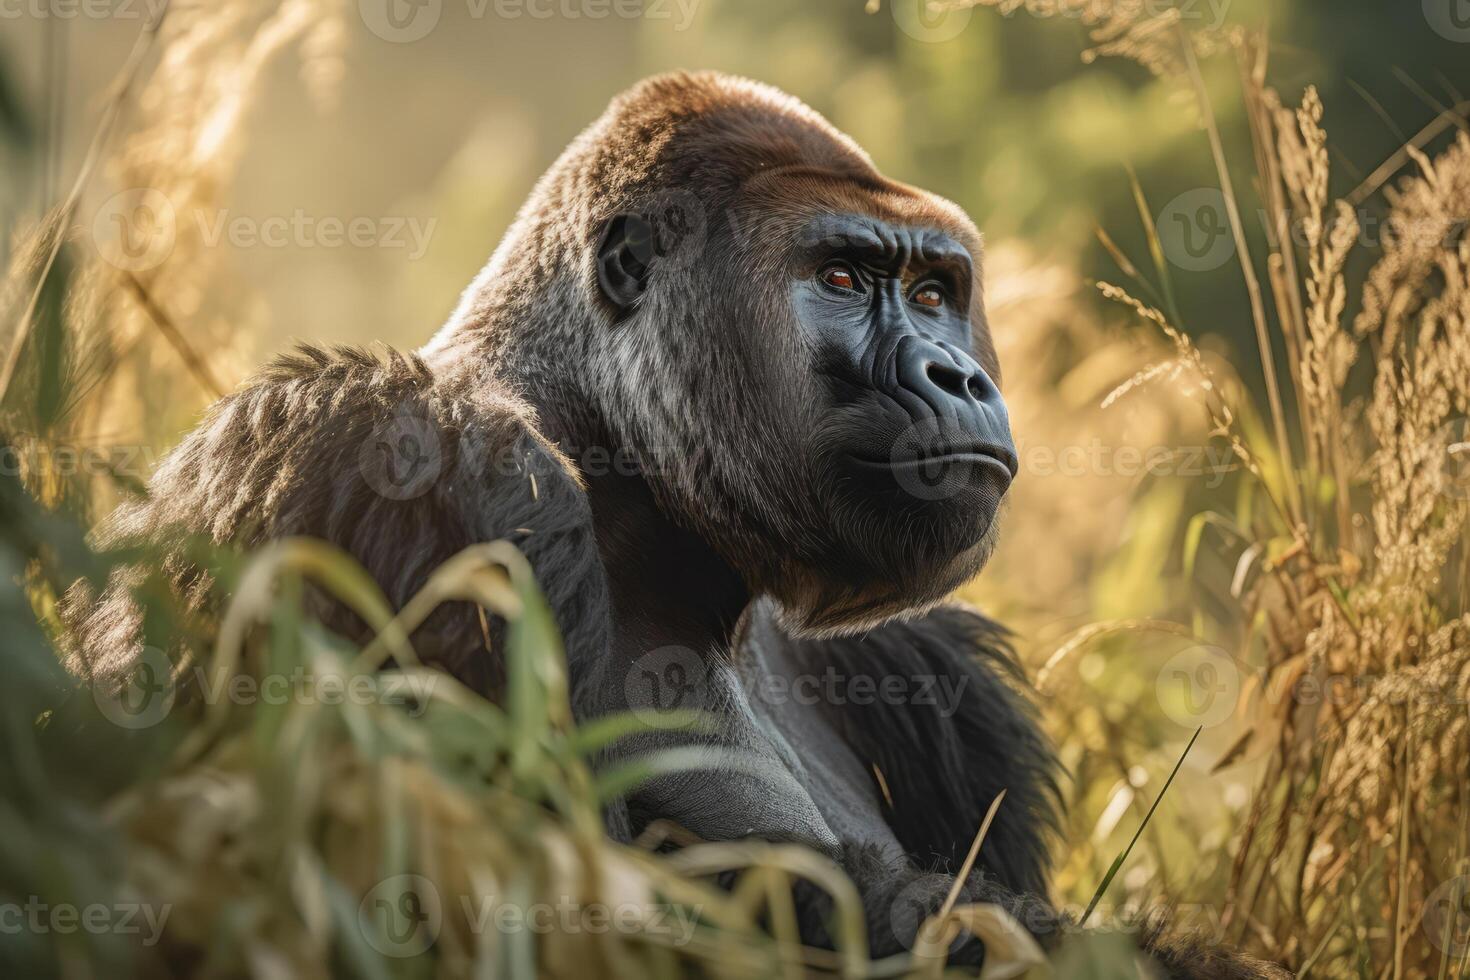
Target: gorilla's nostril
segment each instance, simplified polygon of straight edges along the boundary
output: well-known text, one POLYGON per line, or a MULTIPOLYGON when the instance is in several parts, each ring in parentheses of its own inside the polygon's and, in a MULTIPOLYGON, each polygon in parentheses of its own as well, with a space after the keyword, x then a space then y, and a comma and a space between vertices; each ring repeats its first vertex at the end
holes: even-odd
POLYGON ((925 374, 928 380, 938 388, 950 395, 963 399, 972 399, 977 402, 984 400, 985 388, 975 373, 966 370, 961 366, 941 361, 931 361, 926 365, 925 374))
POLYGON ((964 372, 951 365, 936 361, 931 361, 926 366, 925 375, 935 385, 946 392, 953 395, 962 396, 968 391, 971 380, 964 372))

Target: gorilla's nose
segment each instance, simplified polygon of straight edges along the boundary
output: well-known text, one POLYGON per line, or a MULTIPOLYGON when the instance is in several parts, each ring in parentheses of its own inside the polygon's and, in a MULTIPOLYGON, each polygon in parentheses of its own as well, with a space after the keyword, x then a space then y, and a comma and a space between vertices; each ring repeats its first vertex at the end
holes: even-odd
POLYGON ((954 449, 980 449, 1005 464, 1014 476, 1018 467, 1010 430, 1007 410, 997 387, 976 360, 964 351, 923 338, 911 336, 901 343, 897 355, 897 381, 930 409, 945 435, 944 441, 956 443, 954 449))
POLYGON ((911 335, 899 346, 897 370, 899 382, 930 405, 938 416, 963 415, 982 404, 1004 409, 998 389, 975 359, 962 350, 911 335))
POLYGON ((924 374, 931 383, 949 395, 964 401, 972 400, 979 401, 984 397, 984 385, 988 382, 983 372, 973 361, 968 365, 957 364, 955 360, 945 355, 944 359, 930 358, 924 366, 924 374))

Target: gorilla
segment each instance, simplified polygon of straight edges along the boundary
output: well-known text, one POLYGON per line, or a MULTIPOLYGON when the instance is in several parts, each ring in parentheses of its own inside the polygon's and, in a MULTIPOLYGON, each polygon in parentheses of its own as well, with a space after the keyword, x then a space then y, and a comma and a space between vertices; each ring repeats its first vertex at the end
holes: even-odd
MULTIPOLYGON (((999 510, 1018 468, 983 301, 980 232, 957 205, 882 176, 860 147, 804 104, 767 86, 715 73, 656 76, 616 98, 548 170, 446 325, 416 355, 302 347, 218 403, 158 468, 145 499, 121 507, 99 531, 103 543, 179 541, 190 535, 246 546, 289 535, 315 535, 352 553, 400 608, 444 559, 475 543, 507 538, 527 555, 564 634, 576 715, 695 707, 713 720, 696 731, 652 730, 629 739, 611 756, 692 743, 709 764, 649 780, 607 810, 608 833, 623 841, 672 823, 696 839, 801 842, 839 862, 860 888, 875 957, 904 950, 924 916, 941 906, 992 801, 1005 793, 961 899, 1000 903, 1047 946, 1068 926, 1046 899, 1057 808, 1056 767, 998 625, 943 600, 982 568, 996 543, 999 510)), ((139 645, 140 617, 120 580, 93 596, 81 585, 69 596, 75 667, 100 683, 125 675, 139 645)), ((502 686, 497 629, 487 630, 474 606, 446 604, 412 638, 420 655, 493 698, 502 686)), ((1224 951, 1149 935, 1142 942, 1167 976, 1277 977, 1276 969, 1224 951)), ((804 887, 796 897, 804 937, 830 946, 828 898, 804 887)), ((367 640, 366 625, 328 599, 313 595, 311 614, 350 639, 367 640)), ((208 583, 181 555, 169 565, 179 588, 202 604, 208 583)), ((982 963, 983 943, 962 935, 950 961, 982 963)))

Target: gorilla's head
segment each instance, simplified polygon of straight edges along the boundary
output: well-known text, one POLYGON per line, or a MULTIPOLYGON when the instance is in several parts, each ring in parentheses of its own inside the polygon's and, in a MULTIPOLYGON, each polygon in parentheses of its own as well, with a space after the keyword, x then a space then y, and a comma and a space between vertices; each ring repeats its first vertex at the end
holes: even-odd
POLYGON ((980 233, 955 204, 881 176, 860 147, 805 105, 767 86, 712 73, 652 78, 617 98, 546 173, 487 267, 428 351, 437 365, 482 364, 522 390, 541 413, 545 427, 596 480, 587 459, 615 469, 625 451, 667 518, 705 541, 755 592, 776 596, 793 626, 810 631, 852 630, 935 602, 979 570, 994 545, 997 512, 1017 465, 982 302, 980 233))

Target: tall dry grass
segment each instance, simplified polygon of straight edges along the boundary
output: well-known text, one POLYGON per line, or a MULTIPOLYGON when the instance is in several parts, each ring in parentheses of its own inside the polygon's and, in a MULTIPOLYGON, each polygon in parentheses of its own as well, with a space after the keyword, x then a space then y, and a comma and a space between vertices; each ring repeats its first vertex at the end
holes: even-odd
MULTIPOLYGON (((1250 802, 1231 831, 1223 894, 1199 894, 1200 874, 1144 880, 1142 891, 1217 904, 1228 938, 1315 976, 1463 976, 1467 961, 1467 739, 1470 669, 1470 486, 1465 422, 1470 392, 1470 137, 1449 109, 1346 200, 1332 200, 1324 107, 1312 88, 1292 108, 1267 84, 1266 39, 1245 29, 1204 36, 1187 30, 1177 13, 1139 4, 1062 0, 1040 13, 1079 15, 1093 30, 1094 54, 1127 57, 1174 81, 1190 95, 1212 153, 1248 301, 1235 315, 1250 321, 1266 386, 1258 409, 1222 363, 1202 356, 1172 301, 1171 270, 1145 208, 1153 266, 1117 254, 1125 285, 1098 284, 1103 295, 1127 306, 1172 346, 1173 356, 1143 369, 1112 397, 1126 400, 1164 385, 1187 386, 1217 441, 1236 459, 1238 477, 1180 529, 1185 572, 1198 573, 1201 550, 1229 558, 1229 589, 1212 588, 1205 572, 1193 582, 1202 609, 1223 593, 1233 600, 1233 616, 1214 606, 1193 627, 1230 653, 1224 668, 1240 681, 1236 742, 1216 762, 1221 774, 1244 765, 1254 782, 1250 802), (1234 181, 1198 64, 1207 50, 1235 60, 1253 143, 1251 180, 1234 181), (1359 224, 1361 205, 1381 193, 1388 216, 1370 237, 1359 224), (1244 214, 1259 213, 1266 224, 1267 255, 1252 256, 1244 214), (1365 276, 1347 273, 1363 252, 1371 264, 1365 276), (1252 185, 1251 206, 1235 188, 1252 185)), ((1071 724, 1063 739, 1107 751, 1085 724, 1071 724)), ((975 5, 1013 11, 1019 2, 979 0, 975 5)))

